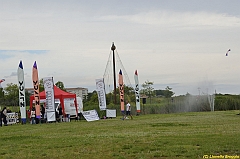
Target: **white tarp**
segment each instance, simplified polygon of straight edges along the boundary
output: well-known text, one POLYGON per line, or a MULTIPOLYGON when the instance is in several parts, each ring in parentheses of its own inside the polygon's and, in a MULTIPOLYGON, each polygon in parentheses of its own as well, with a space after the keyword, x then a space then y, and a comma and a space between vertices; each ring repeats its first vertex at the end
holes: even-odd
POLYGON ((47 119, 48 123, 50 121, 56 121, 55 111, 55 107, 54 92, 53 78, 51 77, 47 77, 43 78, 44 87, 46 95, 46 107, 47 119))
POLYGON ((74 98, 65 98, 64 101, 64 105, 65 113, 68 114, 72 115, 76 115, 76 108, 74 102, 74 98))
POLYGON ((106 110, 106 98, 105 94, 104 83, 103 79, 96 79, 96 90, 98 95, 99 105, 100 110, 106 110))
POLYGON ((106 109, 106 117, 116 117, 116 109, 106 109))
POLYGON ((91 110, 87 111, 83 111, 83 113, 82 113, 85 119, 89 122, 90 121, 94 121, 99 120, 99 118, 98 114, 96 110, 91 110))
MULTIPOLYGON (((64 105, 65 113, 68 114, 72 115, 76 115, 76 109, 74 101, 76 99, 72 98, 65 98, 64 101, 64 105)), ((82 112, 83 110, 83 106, 82 102, 81 97, 77 97, 78 113, 82 112)), ((60 103, 60 99, 55 99, 56 109, 58 105, 60 103)))

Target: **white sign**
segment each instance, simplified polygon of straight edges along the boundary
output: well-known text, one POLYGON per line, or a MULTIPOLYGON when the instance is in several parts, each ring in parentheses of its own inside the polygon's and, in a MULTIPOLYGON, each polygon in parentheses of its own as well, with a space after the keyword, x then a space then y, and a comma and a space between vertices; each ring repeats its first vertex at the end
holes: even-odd
POLYGON ((55 112, 54 96, 54 91, 53 78, 51 77, 46 77, 44 78, 43 79, 44 87, 46 95, 46 109, 47 117, 47 121, 56 121, 55 112))
POLYGON ((99 118, 98 114, 96 110, 90 110, 88 111, 83 111, 83 113, 82 113, 84 117, 87 121, 94 121, 99 120, 99 118))
POLYGON ((116 109, 106 109, 106 117, 116 117, 116 109))
POLYGON ((64 101, 64 105, 65 113, 68 114, 72 115, 76 115, 76 109, 74 101, 76 99, 72 98, 65 98, 64 101))
MULTIPOLYGON (((7 118, 6 116, 7 123, 8 125, 15 124, 20 121, 17 120, 19 120, 18 117, 18 113, 13 112, 11 113, 7 113, 7 118)), ((2 123, 3 125, 3 120, 2 123)))
POLYGON ((106 110, 106 99, 105 94, 104 83, 103 79, 96 79, 96 90, 98 95, 99 105, 100 110, 106 110))

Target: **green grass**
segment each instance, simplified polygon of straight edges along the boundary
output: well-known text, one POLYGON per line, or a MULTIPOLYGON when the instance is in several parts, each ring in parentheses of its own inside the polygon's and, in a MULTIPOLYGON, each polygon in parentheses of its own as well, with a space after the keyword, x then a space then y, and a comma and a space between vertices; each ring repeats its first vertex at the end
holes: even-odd
POLYGON ((134 120, 120 120, 120 118, 103 120, 91 122, 82 121, 66 123, 56 123, 36 125, 19 125, 21 124, 7 126, 0 128, 0 158, 15 159, 30 158, 73 159, 71 158, 97 159, 101 158, 108 159, 116 158, 117 159, 127 159, 131 158, 135 159, 174 158, 201 158, 205 155, 236 155, 240 156, 240 116, 236 115, 239 111, 220 111, 218 112, 200 112, 169 114, 161 114, 134 116, 134 120))

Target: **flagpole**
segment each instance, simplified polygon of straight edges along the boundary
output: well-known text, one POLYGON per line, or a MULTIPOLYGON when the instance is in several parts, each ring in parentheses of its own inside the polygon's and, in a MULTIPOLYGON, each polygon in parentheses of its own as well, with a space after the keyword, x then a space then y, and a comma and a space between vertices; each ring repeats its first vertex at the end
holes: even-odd
POLYGON ((111 48, 111 49, 113 52, 113 69, 114 83, 114 103, 116 106, 116 79, 115 66, 115 53, 114 52, 116 48, 114 44, 114 41, 111 48))

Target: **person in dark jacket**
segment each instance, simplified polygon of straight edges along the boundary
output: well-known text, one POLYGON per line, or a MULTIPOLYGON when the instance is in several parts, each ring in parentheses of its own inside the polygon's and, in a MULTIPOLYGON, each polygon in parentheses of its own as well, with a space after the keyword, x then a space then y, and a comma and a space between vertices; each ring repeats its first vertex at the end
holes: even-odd
POLYGON ((7 119, 6 121, 7 115, 7 109, 8 108, 4 107, 1 113, 2 118, 3 120, 4 126, 7 126, 7 119))
POLYGON ((58 112, 59 118, 59 122, 62 122, 63 115, 62 110, 61 104, 59 104, 58 107, 58 112))
POLYGON ((2 112, 0 110, 0 127, 2 127, 2 114, 1 116, 2 112))

